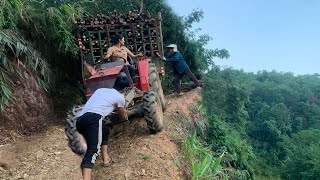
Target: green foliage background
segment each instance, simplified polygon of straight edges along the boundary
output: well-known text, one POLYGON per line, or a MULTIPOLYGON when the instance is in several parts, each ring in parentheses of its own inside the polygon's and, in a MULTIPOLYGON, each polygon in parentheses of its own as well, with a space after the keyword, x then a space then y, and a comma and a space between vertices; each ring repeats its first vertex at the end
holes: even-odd
POLYGON ((286 179, 315 179, 319 178, 320 168, 319 154, 320 146, 319 141, 320 121, 320 79, 318 75, 305 75, 295 76, 291 73, 279 73, 275 71, 270 72, 262 71, 256 74, 230 69, 222 70, 218 68, 214 68, 206 74, 204 92, 203 90, 204 103, 206 107, 208 119, 210 126, 207 141, 212 145, 212 149, 215 151, 222 147, 226 147, 228 154, 225 155, 224 163, 235 168, 236 176, 232 175, 233 179, 243 179, 243 175, 249 175, 244 179, 253 178, 260 179, 266 176, 269 179, 281 178, 286 179))

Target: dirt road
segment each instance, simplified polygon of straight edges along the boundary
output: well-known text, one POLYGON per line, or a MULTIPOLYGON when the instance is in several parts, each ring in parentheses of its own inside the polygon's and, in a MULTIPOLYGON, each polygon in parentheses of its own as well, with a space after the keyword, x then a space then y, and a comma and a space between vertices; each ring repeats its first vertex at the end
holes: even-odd
MULTIPOLYGON (((143 119, 139 119, 115 126, 111 131, 110 140, 110 156, 115 160, 111 167, 105 168, 100 165, 101 161, 100 158, 94 169, 94 179, 99 180, 107 180, 156 179, 162 180, 167 179, 187 179, 180 165, 179 151, 178 142, 183 139, 184 133, 184 123, 181 119, 180 116, 188 117, 188 108, 200 99, 199 92, 193 91, 180 98, 170 98, 170 103, 165 114, 165 128, 162 132, 155 135, 150 134, 143 119)), ((67 141, 62 125, 56 125, 48 128, 47 132, 40 134, 21 138, 13 143, 0 146, 0 179, 24 179, 37 180, 52 179, 56 180, 69 179, 81 179, 81 175, 79 166, 81 158, 72 153, 67 145, 67 141)))

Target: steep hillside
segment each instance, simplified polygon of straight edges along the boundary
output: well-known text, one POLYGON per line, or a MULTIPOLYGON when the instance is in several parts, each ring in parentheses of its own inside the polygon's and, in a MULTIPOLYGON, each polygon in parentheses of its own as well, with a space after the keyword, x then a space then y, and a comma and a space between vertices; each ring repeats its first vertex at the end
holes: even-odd
POLYGON ((0 145, 15 141, 16 138, 22 135, 26 135, 35 132, 41 131, 46 128, 48 124, 52 123, 54 111, 53 105, 48 95, 37 83, 36 79, 30 71, 26 70, 21 71, 21 75, 14 74, 15 76, 12 83, 10 83, 10 88, 13 94, 14 100, 10 101, 8 105, 3 112, 0 112, 0 145))
MULTIPOLYGON (((182 116, 190 120, 189 107, 201 99, 198 91, 190 91, 184 97, 174 98, 169 98, 170 103, 165 114, 165 128, 162 132, 155 135, 150 135, 143 119, 138 119, 119 125, 114 126, 111 132, 110 139, 110 155, 114 158, 114 163, 111 167, 105 168, 99 165, 101 160, 98 161, 94 171, 94 179, 189 179, 190 176, 179 156, 179 143, 184 137, 186 130, 185 123, 181 119, 182 116)), ((45 133, 40 134, 29 137, 20 138, 16 142, 0 146, 0 178, 9 179, 79 179, 81 176, 79 165, 82 158, 73 154, 67 145, 67 141, 62 125, 50 126, 45 133)))

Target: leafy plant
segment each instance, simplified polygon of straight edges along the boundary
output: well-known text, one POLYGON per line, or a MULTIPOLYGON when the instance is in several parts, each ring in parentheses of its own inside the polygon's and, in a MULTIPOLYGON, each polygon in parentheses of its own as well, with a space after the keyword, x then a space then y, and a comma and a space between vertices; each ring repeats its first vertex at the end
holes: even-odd
POLYGON ((38 84, 46 90, 47 90, 50 82, 50 70, 46 61, 40 57, 40 55, 35 52, 31 45, 27 43, 21 38, 17 38, 15 34, 9 31, 3 32, 5 31, 0 31, 0 71, 2 78, 1 85, 0 94, 2 94, 0 102, 1 112, 10 100, 14 99, 13 95, 10 89, 9 84, 14 76, 14 74, 20 74, 21 70, 27 68, 31 70, 31 71, 39 76, 38 80, 38 84))
POLYGON ((8 105, 9 101, 14 99, 14 97, 10 89, 7 85, 7 83, 4 83, 7 81, 7 77, 2 71, 0 75, 0 77, 4 80, 0 81, 0 111, 3 111, 4 110, 6 105, 8 105))
POLYGON ((21 75, 21 71, 27 71, 35 76, 38 85, 47 91, 59 81, 66 77, 67 70, 61 69, 67 64, 65 56, 68 54, 77 54, 77 48, 71 24, 83 10, 77 5, 65 4, 61 4, 57 7, 49 7, 45 2, 13 0, 0 0, 1 9, 0 14, 0 72, 8 80, 3 80, 0 92, 3 96, 0 102, 1 107, 4 107, 8 102, 14 98, 10 88, 10 80, 17 75, 21 75), (52 76, 51 72, 54 68, 65 71, 59 76, 52 76))
POLYGON ((183 141, 182 145, 184 152, 184 157, 191 165, 192 178, 193 180, 208 179, 213 179, 222 177, 226 178, 226 175, 224 174, 224 170, 221 165, 221 161, 225 153, 226 152, 222 152, 218 157, 214 157, 212 151, 208 148, 201 144, 198 138, 194 132, 189 138, 184 141, 183 141))

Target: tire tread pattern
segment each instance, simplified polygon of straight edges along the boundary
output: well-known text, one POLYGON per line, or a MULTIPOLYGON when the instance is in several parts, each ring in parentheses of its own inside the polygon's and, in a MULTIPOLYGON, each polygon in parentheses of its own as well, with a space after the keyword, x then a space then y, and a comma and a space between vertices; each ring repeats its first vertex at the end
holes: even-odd
POLYGON ((65 128, 65 133, 68 139, 68 145, 74 153, 80 156, 85 154, 87 149, 87 145, 83 136, 77 131, 76 126, 76 120, 78 116, 80 111, 82 110, 83 106, 77 106, 70 112, 69 112, 66 120, 67 122, 65 128))
MULTIPOLYGON (((150 91, 145 93, 143 98, 144 106, 143 104, 144 112, 144 117, 147 123, 147 125, 151 133, 154 134, 161 131, 163 128, 163 115, 162 110, 158 111, 157 110, 156 102, 157 100, 159 101, 157 94, 153 91, 150 91), (157 113, 161 112, 160 113, 160 114, 157 113)), ((159 103, 160 107, 157 108, 161 108, 161 103, 160 105, 159 103)))

